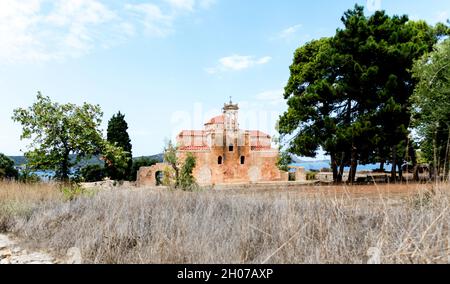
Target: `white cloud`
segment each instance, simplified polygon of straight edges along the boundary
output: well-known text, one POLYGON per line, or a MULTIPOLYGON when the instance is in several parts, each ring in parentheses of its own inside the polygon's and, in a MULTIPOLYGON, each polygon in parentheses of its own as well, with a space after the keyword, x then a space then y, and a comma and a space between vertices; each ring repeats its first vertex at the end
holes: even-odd
POLYGON ((79 0, 54 2, 49 0, 1 0, 0 5, 0 61, 14 62, 19 61, 43 61, 55 59, 63 59, 67 57, 74 57, 85 54, 93 48, 98 41, 108 41, 107 37, 102 37, 97 28, 106 26, 116 19, 116 14, 97 0, 79 0))
POLYGON ((448 11, 440 11, 442 12, 438 12, 435 17, 435 21, 438 22, 446 23, 448 19, 449 20, 450 19, 450 15, 448 11))
POLYGON ((194 9, 195 4, 195 0, 166 0, 169 4, 171 6, 175 9, 180 10, 186 10, 192 12, 194 9))
POLYGON ((55 60, 61 60, 85 55, 97 48, 108 48, 129 38, 138 35, 141 27, 145 35, 160 37, 165 37, 175 31, 175 20, 183 14, 191 13, 199 9, 205 9, 214 4, 215 0, 166 0, 156 5, 149 1, 138 4, 131 4, 115 5, 115 9, 111 8, 111 1, 102 0, 0 0, 0 62, 31 62, 55 60))
POLYGON ((208 9, 215 4, 217 0, 199 0, 198 3, 199 7, 202 9, 208 9))
POLYGON ((224 57, 218 60, 219 64, 215 67, 205 68, 206 72, 213 74, 217 73, 221 71, 238 71, 250 68, 256 65, 260 65, 267 64, 272 58, 269 56, 258 58, 253 57, 255 56, 243 56, 235 54, 230 56, 224 57))
POLYGON ((147 35, 162 37, 166 36, 173 32, 173 23, 174 17, 171 15, 163 13, 159 6, 149 3, 145 3, 141 4, 126 4, 125 9, 133 13, 134 15, 143 26, 147 35))
POLYGON ((302 25, 301 24, 297 24, 284 29, 279 32, 274 36, 269 39, 274 40, 281 40, 279 39, 286 40, 291 40, 297 33, 302 27, 302 25))
POLYGON ((284 38, 288 38, 295 34, 302 26, 303 25, 299 24, 287 28, 283 30, 279 33, 279 38, 286 39, 284 38))
POLYGON ((256 95, 255 98, 259 101, 273 105, 277 105, 285 103, 284 102, 284 96, 283 98, 284 90, 282 89, 278 89, 274 90, 270 90, 264 91, 256 95))

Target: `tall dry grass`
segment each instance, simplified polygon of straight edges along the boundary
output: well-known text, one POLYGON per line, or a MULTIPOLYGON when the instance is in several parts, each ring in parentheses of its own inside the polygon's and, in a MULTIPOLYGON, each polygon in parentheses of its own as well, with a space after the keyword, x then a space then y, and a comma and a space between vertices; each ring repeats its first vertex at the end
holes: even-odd
POLYGON ((279 191, 273 192, 199 192, 195 193, 134 190, 105 191, 90 197, 82 197, 65 202, 57 196, 43 194, 44 202, 39 198, 31 198, 43 206, 33 210, 29 216, 15 216, 8 229, 36 246, 53 249, 63 255, 69 247, 80 247, 85 262, 90 263, 366 263, 368 249, 375 247, 381 252, 381 263, 449 263, 449 197, 450 185, 441 185, 430 191, 420 191, 408 196, 391 198, 380 191, 379 197, 363 198, 353 198, 351 193, 336 195, 322 190, 315 194, 305 194, 279 191))
POLYGON ((14 225, 16 218, 22 218, 27 219, 38 209, 42 210, 51 204, 54 205, 59 204, 63 201, 63 196, 57 184, 45 183, 47 184, 27 184, 12 182, 0 181, 0 233, 7 230, 14 225))

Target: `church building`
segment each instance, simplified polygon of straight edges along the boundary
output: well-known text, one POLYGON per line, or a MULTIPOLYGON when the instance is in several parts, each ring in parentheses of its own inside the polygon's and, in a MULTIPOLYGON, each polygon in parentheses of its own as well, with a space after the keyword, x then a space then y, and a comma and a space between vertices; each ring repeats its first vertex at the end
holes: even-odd
MULTIPOLYGON (((238 120, 239 106, 230 102, 224 105, 222 115, 210 119, 204 126, 203 130, 184 130, 177 136, 178 160, 184 161, 188 152, 196 157, 196 165, 193 174, 198 184, 205 185, 236 183, 251 183, 288 180, 288 174, 279 170, 277 166, 278 150, 271 147, 271 136, 261 131, 240 129, 238 120)), ((141 169, 138 176, 138 183, 142 185, 157 185, 158 171, 162 170, 165 164, 159 164, 152 167, 141 169)))

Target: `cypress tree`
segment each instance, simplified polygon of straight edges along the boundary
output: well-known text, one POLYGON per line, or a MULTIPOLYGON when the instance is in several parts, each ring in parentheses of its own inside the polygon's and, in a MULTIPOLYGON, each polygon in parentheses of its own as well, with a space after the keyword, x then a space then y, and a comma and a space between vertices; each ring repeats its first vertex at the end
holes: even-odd
POLYGON ((117 146, 122 148, 126 153, 129 158, 126 168, 120 168, 116 165, 112 164, 105 164, 107 171, 108 176, 112 179, 117 180, 129 180, 131 175, 132 163, 132 147, 130 138, 128 132, 128 125, 125 119, 125 115, 120 112, 114 115, 108 122, 107 135, 107 141, 117 146))

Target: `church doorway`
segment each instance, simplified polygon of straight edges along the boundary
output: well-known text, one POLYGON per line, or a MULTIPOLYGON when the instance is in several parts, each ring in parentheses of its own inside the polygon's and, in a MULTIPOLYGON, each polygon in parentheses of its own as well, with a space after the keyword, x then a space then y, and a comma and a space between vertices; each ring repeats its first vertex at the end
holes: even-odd
POLYGON ((156 186, 161 186, 163 183, 163 179, 164 175, 163 171, 157 171, 155 174, 156 186))

